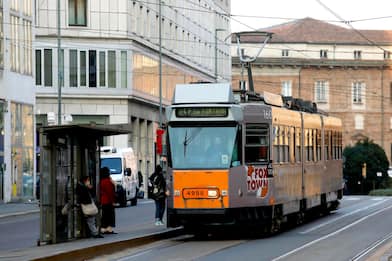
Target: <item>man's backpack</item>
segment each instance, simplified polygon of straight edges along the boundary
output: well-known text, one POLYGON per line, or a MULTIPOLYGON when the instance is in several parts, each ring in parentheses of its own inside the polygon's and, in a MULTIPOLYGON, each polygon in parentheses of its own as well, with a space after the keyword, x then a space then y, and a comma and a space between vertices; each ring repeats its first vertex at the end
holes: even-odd
POLYGON ((154 176, 152 180, 151 178, 151 187, 149 187, 149 197, 153 199, 158 199, 162 197, 164 197, 165 192, 163 187, 162 185, 162 181, 158 176, 154 176))

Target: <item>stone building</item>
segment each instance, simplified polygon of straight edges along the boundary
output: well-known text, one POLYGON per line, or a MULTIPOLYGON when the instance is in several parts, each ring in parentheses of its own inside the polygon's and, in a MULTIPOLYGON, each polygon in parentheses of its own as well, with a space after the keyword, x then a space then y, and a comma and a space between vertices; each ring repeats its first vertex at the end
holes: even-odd
POLYGON ((32 53, 33 27, 33 0, 14 0, 6 1, 0 0, 0 202, 7 202, 33 198, 34 192, 34 172, 35 168, 34 153, 34 115, 35 89, 33 75, 32 53))
MULTIPOLYGON (((272 38, 253 64, 253 75, 256 92, 262 90, 312 101, 316 102, 318 108, 342 119, 344 128, 343 139, 344 146, 353 145, 359 140, 367 137, 384 148, 390 162, 392 162, 392 66, 391 60, 392 46, 392 31, 372 30, 354 30, 310 18, 306 18, 262 29, 262 31, 273 32, 272 38)), ((242 72, 236 49, 233 45, 232 50, 232 78, 233 86, 238 86, 238 80, 248 75, 242 72)), ((242 47, 249 56, 256 55, 257 48, 261 46, 260 41, 257 37, 241 38, 242 47)))
POLYGON ((37 21, 35 49, 36 117, 37 127, 57 123, 59 108, 61 124, 95 122, 99 124, 132 123, 132 134, 115 136, 104 141, 104 145, 120 147, 133 147, 137 154, 140 169, 144 175, 153 172, 156 160, 154 151, 155 135, 157 129, 165 117, 159 111, 169 104, 176 84, 200 81, 230 80, 231 75, 230 49, 229 44, 225 44, 225 38, 230 32, 230 23, 227 15, 230 11, 230 0, 207 0, 193 1, 171 0, 167 1, 111 0, 73 0, 61 1, 60 12, 60 41, 61 51, 58 53, 57 12, 56 1, 48 0, 39 0, 36 7, 37 21), (58 85, 61 85, 61 103, 58 103, 58 85), (158 77, 161 67, 162 77, 158 77))

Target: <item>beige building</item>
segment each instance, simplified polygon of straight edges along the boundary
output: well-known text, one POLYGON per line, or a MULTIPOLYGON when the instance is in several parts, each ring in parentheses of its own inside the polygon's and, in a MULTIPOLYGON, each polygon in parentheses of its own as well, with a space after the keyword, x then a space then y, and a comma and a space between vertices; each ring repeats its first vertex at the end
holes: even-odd
POLYGON ((230 32, 230 23, 227 15, 230 11, 230 0, 212 0, 190 1, 176 0, 162 1, 97 0, 73 0, 61 1, 60 11, 61 33, 61 52, 57 53, 57 13, 56 0, 39 0, 37 4, 35 56, 36 110, 37 127, 58 123, 58 86, 61 85, 61 116, 62 124, 95 122, 108 124, 125 123, 132 123, 132 134, 115 136, 106 139, 103 144, 119 147, 133 147, 137 154, 140 169, 143 174, 150 174, 154 169, 155 162, 154 145, 156 138, 155 133, 164 114, 160 118, 160 93, 159 60, 161 52, 162 70, 161 84, 163 107, 169 104, 176 84, 197 81, 231 80, 230 46, 223 41, 230 32))
MULTIPOLYGON (((343 139, 344 146, 353 145, 359 140, 368 137, 384 149, 390 162, 392 162, 392 65, 391 57, 392 49, 392 31, 370 30, 352 30, 310 18, 306 18, 287 23, 278 25, 263 29, 263 31, 272 32, 273 36, 260 55, 253 64, 253 75, 256 92, 264 90, 316 102, 319 109, 326 111, 331 115, 340 117, 343 121, 344 128, 343 139)), ((261 45, 260 40, 253 37, 241 38, 242 47, 247 55, 254 56, 261 45)), ((233 66, 232 76, 233 86, 237 86, 242 74, 236 48, 232 46, 233 66)), ((246 70, 243 75, 247 79, 246 70)))

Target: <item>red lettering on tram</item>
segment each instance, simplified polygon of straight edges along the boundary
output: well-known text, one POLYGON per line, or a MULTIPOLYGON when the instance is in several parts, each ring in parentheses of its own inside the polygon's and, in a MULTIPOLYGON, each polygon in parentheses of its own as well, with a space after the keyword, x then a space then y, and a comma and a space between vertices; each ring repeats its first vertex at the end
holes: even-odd
POLYGON ((268 194, 268 189, 269 185, 268 178, 268 170, 266 166, 262 167, 248 166, 247 177, 247 186, 248 192, 257 192, 257 196, 264 197, 268 194))

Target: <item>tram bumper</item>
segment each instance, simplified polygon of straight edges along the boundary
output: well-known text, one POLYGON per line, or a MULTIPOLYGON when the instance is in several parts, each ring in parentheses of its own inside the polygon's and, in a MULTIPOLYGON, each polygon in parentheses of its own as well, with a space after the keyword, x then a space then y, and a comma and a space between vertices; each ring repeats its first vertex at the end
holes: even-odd
POLYGON ((235 219, 231 213, 230 209, 167 209, 167 223, 169 227, 185 226, 186 227, 213 226, 231 225, 235 224, 235 219))

